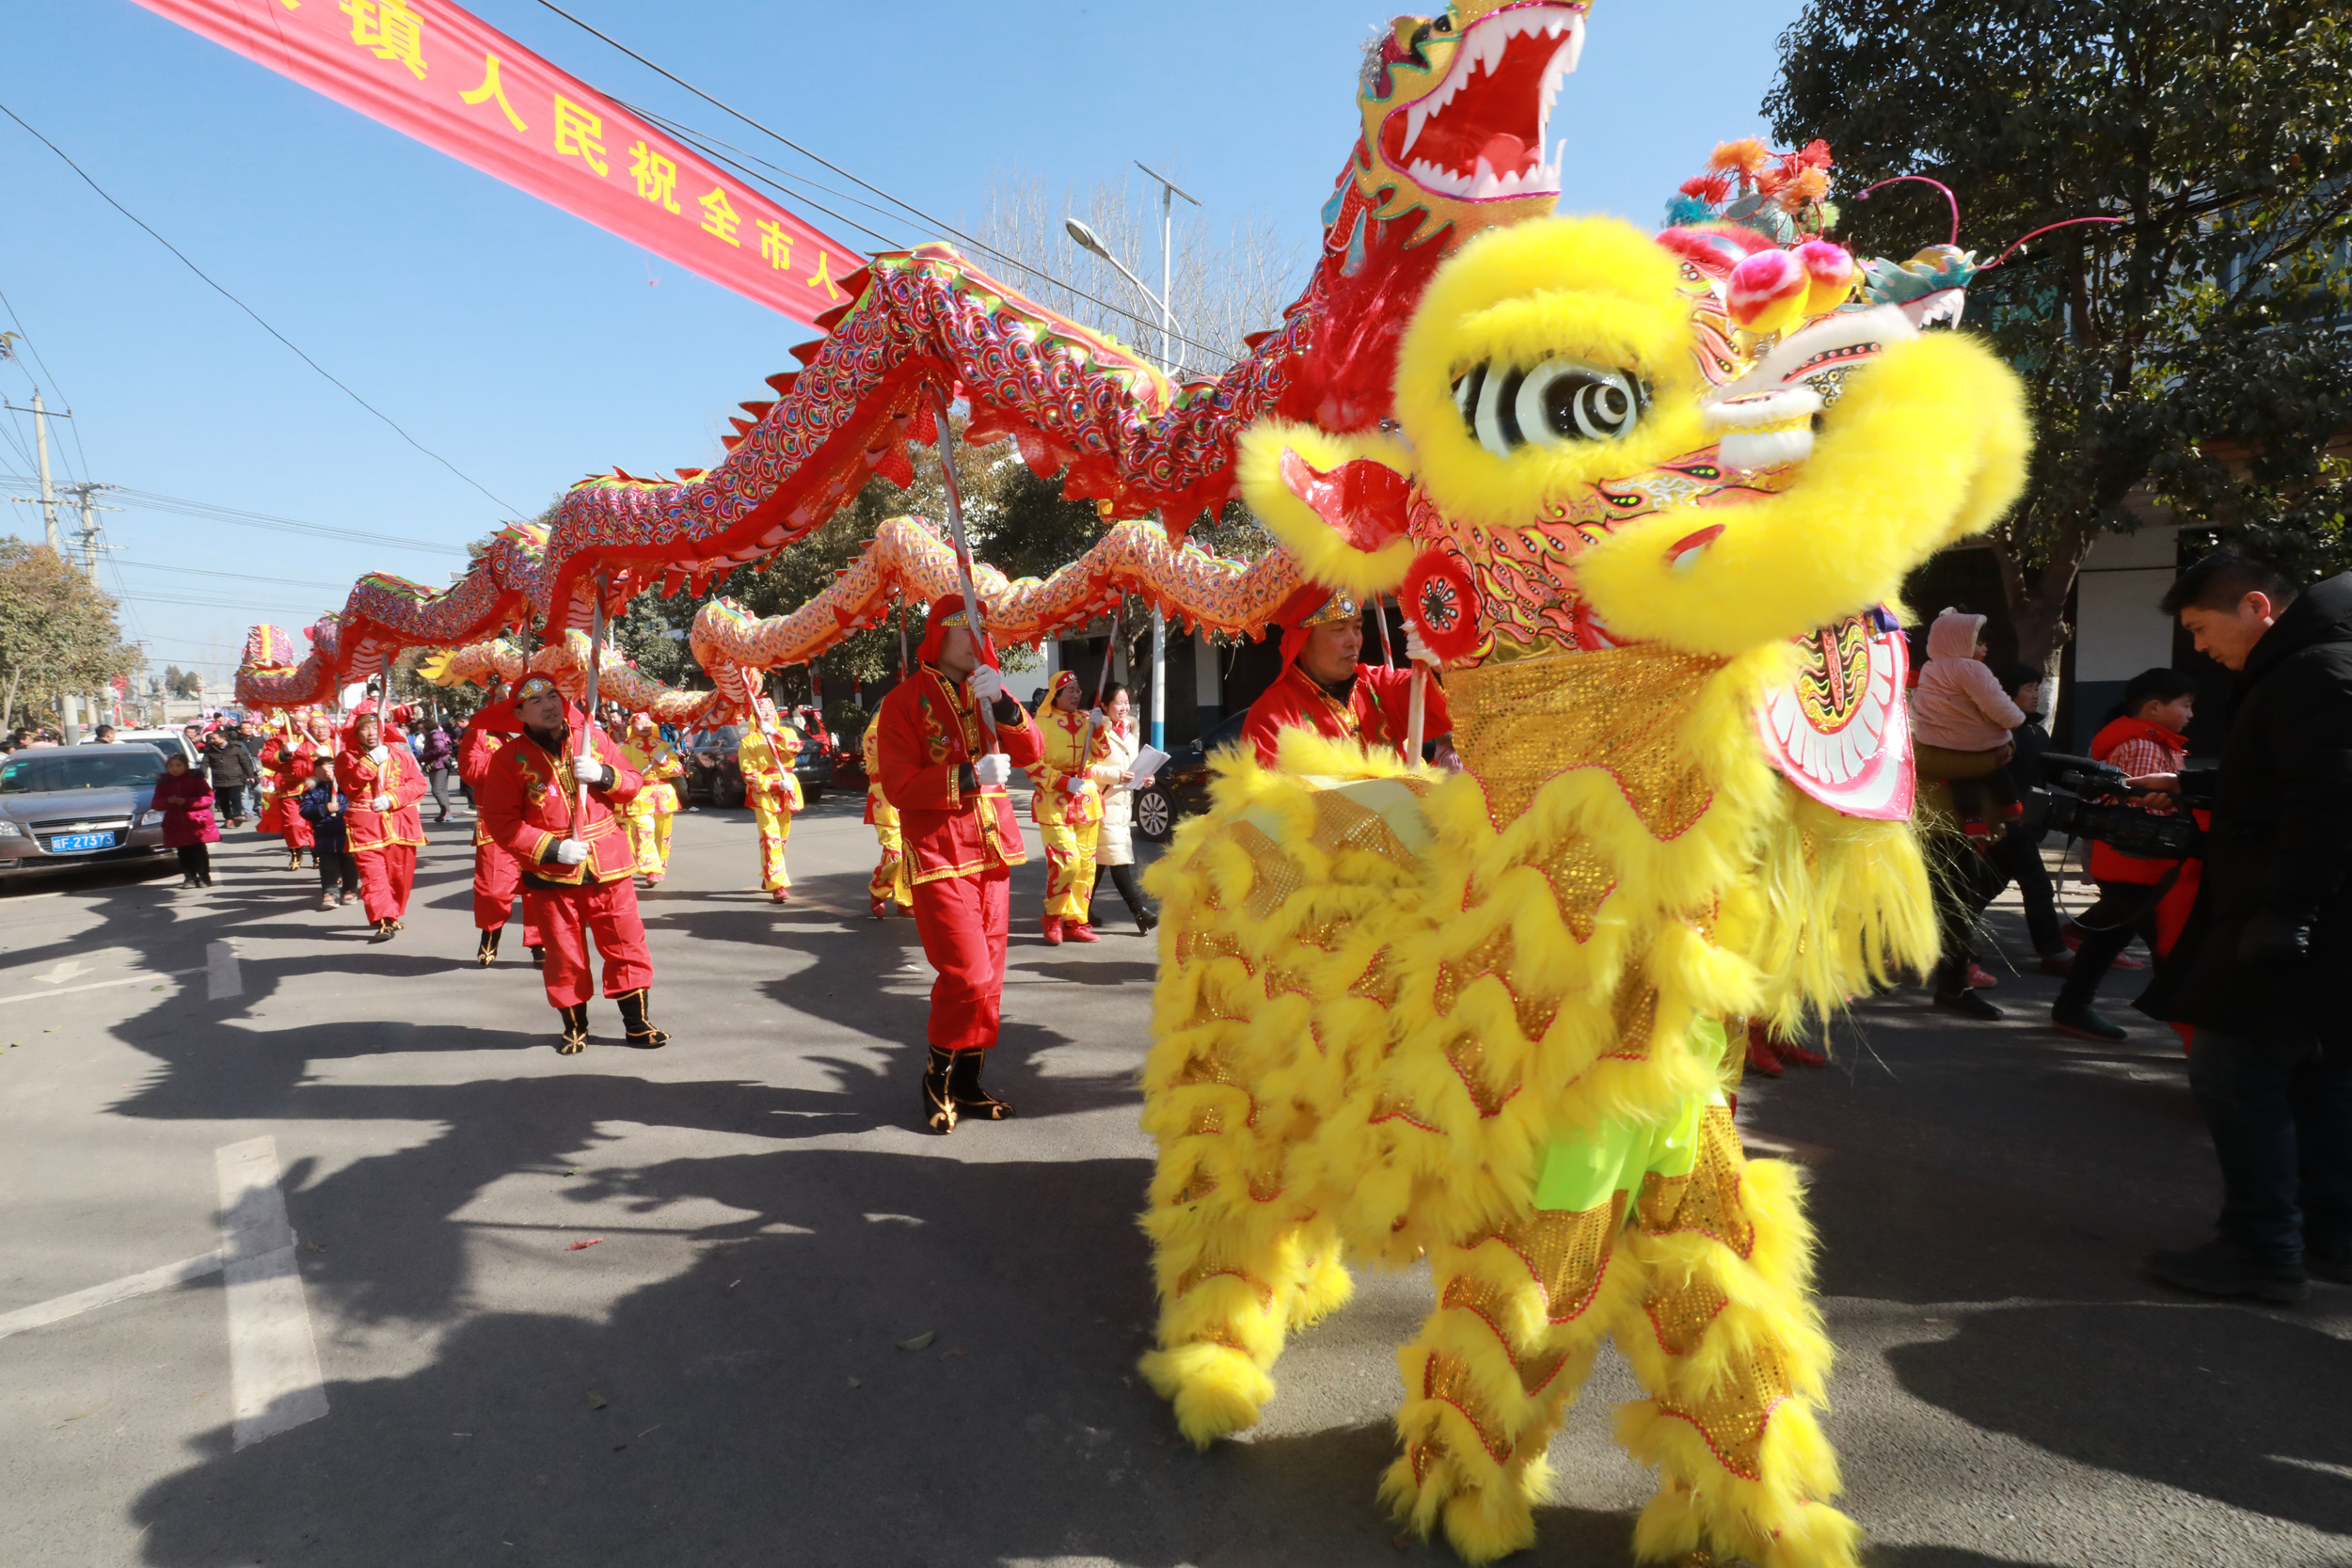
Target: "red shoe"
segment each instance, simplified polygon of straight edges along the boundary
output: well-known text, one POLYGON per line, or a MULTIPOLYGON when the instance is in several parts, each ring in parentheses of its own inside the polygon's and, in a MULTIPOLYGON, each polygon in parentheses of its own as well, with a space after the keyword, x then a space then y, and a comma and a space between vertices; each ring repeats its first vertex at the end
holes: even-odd
POLYGON ((1972 960, 1968 965, 1967 983, 1971 989, 1991 989, 1998 984, 1997 978, 1972 960))
POLYGON ((1070 942, 1091 943, 1100 940, 1098 936, 1088 924, 1073 922, 1065 926, 1064 934, 1070 942))
POLYGON ((771 901, 775 903, 789 903, 791 899, 788 890, 780 888, 772 891, 771 895, 771 901))
POLYGON ((1772 1038, 1768 1041, 1770 1049, 1784 1062, 1808 1068, 1819 1068, 1828 1065, 1829 1058, 1823 1053, 1813 1050, 1797 1041, 1772 1038))
POLYGON ((1760 1020, 1750 1020, 1747 1027, 1745 1052, 1747 1070, 1775 1079, 1783 1074, 1783 1066, 1767 1039, 1765 1027, 1760 1020))
POLYGON ((878 922, 885 917, 885 906, 883 900, 869 895, 869 908, 872 918, 878 922))
POLYGON ((2111 967, 2118 970, 2139 970, 2146 967, 2145 963, 2125 951, 2117 955, 2112 963, 2111 967))
POLYGON ((1064 939, 1063 922, 1060 917, 1047 915, 1042 917, 1041 926, 1044 941, 1049 945, 1060 945, 1064 939))

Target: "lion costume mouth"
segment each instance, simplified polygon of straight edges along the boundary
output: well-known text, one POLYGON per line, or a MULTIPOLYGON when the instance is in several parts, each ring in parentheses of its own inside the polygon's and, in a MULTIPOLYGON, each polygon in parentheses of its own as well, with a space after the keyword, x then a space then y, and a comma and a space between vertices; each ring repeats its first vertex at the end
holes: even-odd
POLYGON ((1481 16, 1461 34, 1443 79, 1428 94, 1387 117, 1380 142, 1385 164, 1432 194, 1472 202, 1559 195, 1564 150, 1544 160, 1549 117, 1565 77, 1575 70, 1583 42, 1586 5, 1550 0, 1527 0, 1481 16))

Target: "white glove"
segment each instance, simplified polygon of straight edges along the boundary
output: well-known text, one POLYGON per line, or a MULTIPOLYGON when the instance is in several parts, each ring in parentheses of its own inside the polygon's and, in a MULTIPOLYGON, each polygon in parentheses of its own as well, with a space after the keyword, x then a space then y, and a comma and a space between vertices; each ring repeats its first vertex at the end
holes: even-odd
POLYGON ((371 809, 380 813, 390 809, 392 802, 392 798, 388 795, 377 795, 371 800, 370 803, 371 809))
POLYGON ((1009 783, 1011 768, 1009 756, 1000 752, 991 752, 980 757, 973 764, 976 781, 982 786, 1002 786, 1009 783))
POLYGON ((612 771, 592 753, 583 753, 573 760, 576 779, 591 787, 599 787, 612 781, 612 771))
POLYGON ((1003 682, 1001 673, 993 666, 982 664, 976 668, 968 682, 968 689, 975 702, 993 704, 1003 694, 1003 682))
POLYGON ((1108 727, 1109 721, 1105 713, 1099 706, 1089 710, 1089 716, 1090 727, 1098 731, 1108 727))
POLYGON ((588 856, 588 847, 584 842, 572 839, 564 839, 558 842, 554 847, 551 858, 557 863, 567 866, 580 864, 588 856))
POLYGON ((389 749, 384 745, 380 743, 369 751, 367 754, 370 761, 380 766, 386 761, 389 755, 389 749))
POLYGON ((1417 628, 1407 620, 1406 634, 1406 646, 1410 661, 1417 663, 1425 663, 1435 667, 1440 663, 1422 640, 1417 628))

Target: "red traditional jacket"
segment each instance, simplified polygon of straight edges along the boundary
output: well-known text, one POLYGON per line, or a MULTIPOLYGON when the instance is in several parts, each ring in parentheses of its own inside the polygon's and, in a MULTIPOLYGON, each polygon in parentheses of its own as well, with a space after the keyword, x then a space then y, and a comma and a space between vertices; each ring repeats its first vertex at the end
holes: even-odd
POLYGON ((494 756, 509 738, 506 735, 485 729, 483 722, 491 710, 485 706, 470 719, 461 736, 457 755, 457 766, 460 778, 468 788, 475 793, 477 803, 476 828, 472 842, 476 847, 495 842, 479 809, 479 794, 486 778, 494 756))
POLYGON ((418 802, 428 791, 427 783, 405 742, 387 738, 385 763, 372 763, 364 752, 345 749, 335 760, 336 785, 349 802, 344 814, 350 852, 357 853, 396 846, 422 847, 425 843, 418 802), (378 812, 369 804, 378 795, 389 796, 393 803, 389 811, 378 812))
POLYGON ((578 886, 627 879, 634 874, 634 852, 612 806, 627 803, 642 785, 641 776, 630 768, 618 746, 599 729, 594 731, 595 755, 615 773, 612 784, 588 791, 585 817, 575 820, 578 800, 577 780, 570 760, 578 746, 576 732, 564 739, 563 755, 551 753, 527 733, 509 739, 491 755, 482 782, 475 785, 477 811, 492 840, 515 854, 523 866, 527 886, 578 886), (566 866, 552 859, 553 846, 566 837, 586 842, 590 855, 581 864, 566 866))
MULTIPOLYGON (((1000 785, 967 794, 960 787, 959 768, 985 752, 988 736, 962 688, 924 664, 887 694, 874 722, 881 730, 879 750, 882 793, 899 816, 902 840, 914 884, 979 874, 996 865, 1010 866, 1026 863, 1025 850, 1007 791, 1000 785)), ((1041 737, 1025 711, 1014 721, 999 723, 995 736, 1013 765, 1029 768, 1041 758, 1041 737)))
POLYGON ((307 783, 322 748, 307 736, 290 738, 284 736, 275 736, 265 742, 258 760, 262 768, 273 774, 278 782, 277 794, 281 798, 298 795, 307 783))
MULTIPOLYGON (((1370 747, 1384 747, 1401 752, 1409 734, 1410 670, 1359 664, 1347 705, 1337 703, 1293 661, 1251 706, 1244 734, 1255 744, 1263 766, 1275 768, 1280 731, 1292 727, 1306 727, 1330 739, 1356 739, 1370 747)), ((1425 685, 1423 739, 1448 736, 1453 728, 1443 689, 1433 678, 1425 685)))

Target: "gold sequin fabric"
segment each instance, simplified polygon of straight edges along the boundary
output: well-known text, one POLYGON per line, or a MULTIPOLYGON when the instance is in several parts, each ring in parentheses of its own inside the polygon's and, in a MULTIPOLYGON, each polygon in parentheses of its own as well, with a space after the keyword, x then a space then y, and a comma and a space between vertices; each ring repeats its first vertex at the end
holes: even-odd
POLYGON ((1631 971, 1622 979, 1613 1002, 1613 1042, 1605 1056, 1629 1061, 1647 1061, 1654 1032, 1659 997, 1659 990, 1637 971, 1631 971))
POLYGON ((1773 1412, 1789 1395, 1789 1382, 1778 1354, 1769 1349, 1733 1354, 1730 1372, 1707 1397, 1688 1403, 1661 1399, 1660 1408, 1692 1423, 1724 1469, 1751 1481, 1760 1479, 1760 1451, 1765 1431, 1773 1412))
POLYGON ((1444 1351, 1430 1354, 1424 1367, 1423 1396, 1448 1402, 1465 1417, 1490 1455, 1500 1464, 1509 1453, 1508 1438, 1501 1434, 1501 1422, 1478 1396, 1476 1378, 1466 1361, 1444 1351))
POLYGON ((1729 1297, 1712 1286, 1693 1277, 1688 1285, 1672 1289, 1654 1289, 1642 1303, 1661 1348, 1673 1356, 1690 1354, 1727 1304, 1729 1297))
POLYGON ((1576 768, 1597 768, 1610 774, 1647 831, 1662 841, 1688 832, 1709 806, 1712 792, 1696 762, 1685 755, 1678 733, 1693 696, 1726 662, 1654 644, 1584 652, 1455 672, 1448 684, 1457 752, 1486 791, 1489 816, 1498 830, 1521 815, 1544 783, 1576 768))
MULTIPOLYGON (((1334 789, 1317 790, 1312 798, 1315 824, 1310 841, 1331 854, 1346 848, 1365 849, 1406 870, 1419 872, 1423 863, 1406 847, 1384 816, 1334 789)), ((1399 780, 1417 795, 1425 795, 1427 786, 1423 780, 1399 780)))
POLYGON ((1308 885, 1305 869, 1258 828, 1245 821, 1230 829, 1233 840, 1248 856, 1252 869, 1250 889, 1244 902, 1244 913, 1252 922, 1262 922, 1272 916, 1289 898, 1308 885))
POLYGON ((1460 1033, 1452 1037, 1445 1048, 1447 1057, 1461 1080, 1482 1119, 1496 1117, 1517 1088, 1517 1085, 1499 1089, 1489 1085, 1484 1075, 1486 1046, 1480 1038, 1469 1033, 1460 1033))
POLYGON ((1524 992, 1514 977, 1515 946, 1510 928, 1502 927, 1459 956, 1439 964, 1435 983, 1435 1003, 1439 1014, 1452 1014, 1462 993, 1473 980, 1490 975, 1500 980, 1509 994, 1521 1035, 1530 1041, 1541 1041, 1560 1008, 1559 998, 1535 994, 1531 985, 1524 992))
POLYGON ((1709 1106, 1701 1117, 1699 1154, 1690 1176, 1663 1177, 1654 1173, 1645 1178, 1637 1214, 1643 1229, 1656 1234, 1692 1230, 1715 1239, 1746 1259, 1754 1249, 1755 1230, 1740 1200, 1740 1175, 1744 1158, 1728 1107, 1709 1106))
POLYGON ((1561 918, 1580 943, 1589 942, 1597 926, 1599 907, 1616 887, 1616 878, 1591 840, 1577 835, 1548 846, 1543 854, 1525 863, 1538 869, 1548 881, 1561 918))
POLYGON ((1611 1258, 1615 1238, 1625 1226, 1625 1195, 1620 1193, 1592 1209, 1577 1212, 1533 1211, 1507 1229, 1494 1232, 1490 1238, 1516 1253, 1545 1295, 1547 1318, 1555 1324, 1572 1321, 1590 1307, 1611 1258))

